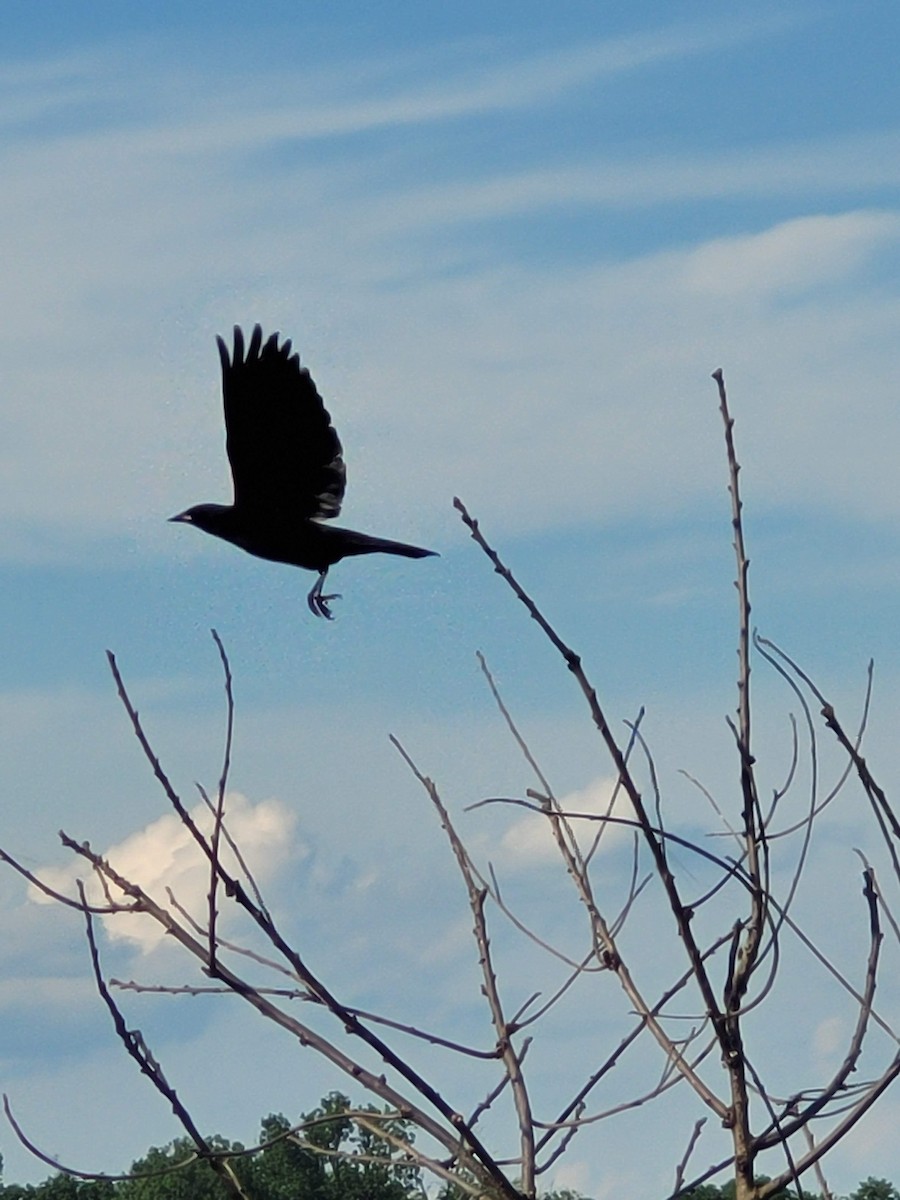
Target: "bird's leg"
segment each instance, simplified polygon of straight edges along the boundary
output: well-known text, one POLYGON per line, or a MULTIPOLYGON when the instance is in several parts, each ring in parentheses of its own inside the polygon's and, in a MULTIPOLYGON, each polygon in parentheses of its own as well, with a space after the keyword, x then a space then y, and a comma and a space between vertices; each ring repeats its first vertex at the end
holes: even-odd
POLYGON ((333 616, 329 607, 329 602, 335 599, 341 598, 340 594, 322 595, 322 589, 327 572, 327 568, 320 572, 317 581, 309 593, 307 599, 310 610, 314 615, 332 620, 333 616))

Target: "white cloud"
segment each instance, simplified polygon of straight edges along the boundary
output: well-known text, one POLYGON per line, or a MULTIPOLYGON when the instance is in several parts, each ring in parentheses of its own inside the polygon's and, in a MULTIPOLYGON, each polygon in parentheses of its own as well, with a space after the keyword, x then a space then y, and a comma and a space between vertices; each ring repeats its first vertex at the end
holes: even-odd
MULTIPOLYGON (((170 888, 178 904, 203 926, 206 922, 210 876, 208 861, 176 814, 166 814, 106 851, 104 856, 116 872, 139 886, 159 904, 171 910, 166 892, 170 888)), ((226 797, 225 824, 252 874, 260 886, 272 878, 289 859, 300 857, 306 852, 295 836, 295 818, 277 799, 252 804, 243 796, 232 791, 226 797)), ((111 939, 131 942, 147 954, 165 938, 165 931, 148 915, 121 915, 102 918, 111 939)), ((86 877, 85 864, 80 860, 70 866, 40 868, 36 873, 42 881, 58 892, 74 894, 75 879, 86 877)), ((209 835, 214 823, 208 809, 201 802, 190 813, 200 830, 209 835)), ((88 897, 93 903, 104 904, 104 892, 95 879, 89 876, 85 883, 88 897)), ((231 849, 223 844, 222 861, 227 870, 241 878, 241 871, 231 849)), ((226 923, 231 910, 223 892, 219 894, 219 909, 226 923)), ((33 886, 29 896, 40 904, 53 902, 33 886)))
MULTIPOLYGON (((615 778, 597 778, 583 789, 571 792, 559 799, 559 805, 563 813, 572 815, 569 823, 583 852, 588 850, 599 834, 599 851, 609 851, 631 836, 631 830, 623 825, 577 819, 577 814, 610 816, 616 818, 633 819, 634 811, 629 800, 621 789, 615 794, 615 778)), ((500 841, 501 860, 511 865, 525 868, 559 861, 559 853, 548 819, 539 814, 530 813, 511 824, 500 841)))
POLYGON ((900 244, 900 213, 863 211, 830 216, 813 216, 787 221, 758 234, 719 239, 698 247, 687 257, 684 278, 687 290, 721 297, 758 296, 777 292, 790 293, 839 280, 863 266, 883 249, 900 244))

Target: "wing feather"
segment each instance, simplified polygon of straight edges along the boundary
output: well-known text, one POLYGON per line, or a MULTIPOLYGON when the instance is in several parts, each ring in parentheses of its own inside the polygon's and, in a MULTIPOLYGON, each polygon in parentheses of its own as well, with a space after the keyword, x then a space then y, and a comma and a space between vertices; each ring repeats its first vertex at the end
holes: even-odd
POLYGON ((290 340, 279 346, 277 332, 264 341, 261 326, 256 324, 245 352, 244 332, 236 325, 232 355, 221 336, 217 340, 222 369, 227 451, 234 485, 234 503, 237 508, 328 519, 339 514, 347 480, 341 443, 309 372, 300 365, 298 354, 291 354, 290 340))

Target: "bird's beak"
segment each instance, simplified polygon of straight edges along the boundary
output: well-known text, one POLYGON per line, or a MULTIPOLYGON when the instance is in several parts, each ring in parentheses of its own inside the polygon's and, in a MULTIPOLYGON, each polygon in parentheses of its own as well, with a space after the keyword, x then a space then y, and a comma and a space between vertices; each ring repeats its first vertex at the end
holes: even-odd
POLYGON ((168 519, 171 522, 191 523, 193 519, 189 511, 185 511, 168 519))

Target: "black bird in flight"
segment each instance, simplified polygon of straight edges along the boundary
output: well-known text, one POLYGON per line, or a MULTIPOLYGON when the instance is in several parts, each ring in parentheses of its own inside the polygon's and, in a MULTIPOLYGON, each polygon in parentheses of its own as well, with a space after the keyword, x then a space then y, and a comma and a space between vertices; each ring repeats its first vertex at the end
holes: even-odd
POLYGON ((430 550, 321 523, 339 515, 347 481, 341 443, 308 370, 300 366, 298 354, 291 354, 291 340, 279 345, 277 332, 264 341, 261 326, 255 324, 246 353, 242 330, 235 326, 232 356, 221 336, 217 340, 222 368, 227 451, 233 480, 233 505, 199 504, 173 517, 172 521, 188 523, 262 558, 317 571, 319 576, 307 599, 312 614, 332 620, 329 603, 340 595, 323 595, 322 588, 329 568, 346 556, 380 552, 415 558, 436 554, 430 550))

